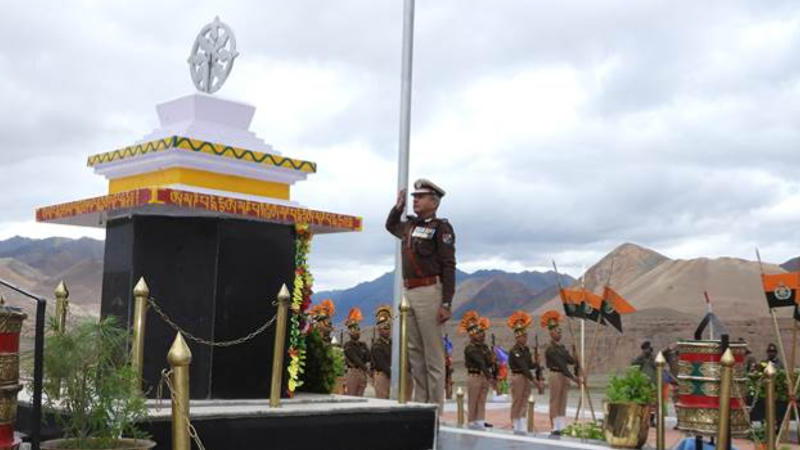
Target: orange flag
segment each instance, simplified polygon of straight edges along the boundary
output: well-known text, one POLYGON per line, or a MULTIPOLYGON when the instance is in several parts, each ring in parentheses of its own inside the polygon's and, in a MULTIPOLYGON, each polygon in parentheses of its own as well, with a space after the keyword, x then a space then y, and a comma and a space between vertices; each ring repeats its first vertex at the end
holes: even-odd
POLYGON ((765 275, 761 274, 762 283, 769 308, 794 306, 798 299, 797 290, 800 289, 800 272, 785 273, 765 275))

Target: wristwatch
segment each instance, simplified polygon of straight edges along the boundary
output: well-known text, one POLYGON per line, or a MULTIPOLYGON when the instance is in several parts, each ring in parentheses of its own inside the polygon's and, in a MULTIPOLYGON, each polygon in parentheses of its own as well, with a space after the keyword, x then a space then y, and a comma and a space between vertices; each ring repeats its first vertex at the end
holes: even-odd
POLYGON ((441 305, 441 307, 446 309, 449 310, 451 309, 451 302, 443 302, 441 305))

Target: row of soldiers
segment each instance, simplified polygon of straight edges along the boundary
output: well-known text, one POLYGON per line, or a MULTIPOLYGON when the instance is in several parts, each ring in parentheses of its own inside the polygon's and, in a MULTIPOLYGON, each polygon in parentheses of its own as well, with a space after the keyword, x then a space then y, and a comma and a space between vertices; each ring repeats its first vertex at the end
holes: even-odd
MULTIPOLYGON (((496 357, 484 340, 491 321, 487 317, 482 317, 475 311, 468 311, 462 317, 459 327, 460 331, 469 335, 470 341, 464 350, 465 364, 468 374, 467 384, 468 406, 468 427, 482 430, 485 426, 485 406, 490 386, 496 382, 496 357)), ((542 367, 537 354, 535 359, 528 345, 528 330, 532 321, 531 315, 523 311, 516 311, 507 319, 507 324, 514 334, 515 343, 508 354, 508 365, 511 372, 510 391, 512 401, 510 414, 514 432, 520 434, 526 432, 526 405, 534 385, 542 393, 545 384, 541 376, 542 367)), ((580 384, 581 380, 577 373, 577 361, 561 343, 562 334, 560 326, 561 316, 557 311, 549 311, 542 316, 541 326, 549 331, 551 340, 545 352, 545 364, 550 373, 548 382, 550 389, 549 411, 551 428, 555 418, 566 415, 567 396, 570 382, 580 384)))
MULTIPOLYGON (((346 367, 346 371, 343 378, 337 387, 336 392, 356 396, 363 396, 367 383, 368 378, 372 378, 376 398, 388 399, 390 394, 392 309, 387 305, 381 305, 375 312, 375 328, 378 335, 373 339, 371 349, 361 339, 361 331, 360 324, 363 320, 363 313, 359 308, 355 307, 351 309, 345 322, 350 338, 343 346, 346 367)), ((333 339, 333 328, 331 320, 335 312, 335 307, 331 300, 327 299, 311 308, 310 312, 316 327, 321 333, 325 342, 332 343, 333 339)))
MULTIPOLYGON (((345 322, 350 338, 343 346, 345 361, 347 368, 340 392, 348 395, 363 396, 368 378, 372 378, 377 398, 389 398, 391 371, 391 349, 392 309, 387 305, 381 305, 375 312, 377 336, 373 340, 371 348, 361 340, 360 322, 364 319, 360 308, 352 308, 345 322)), ((496 385, 497 369, 496 356, 486 343, 486 332, 491 323, 489 319, 481 316, 475 311, 469 311, 463 315, 459 324, 459 331, 469 336, 469 341, 463 350, 467 376, 468 423, 471 429, 485 429, 485 405, 491 386, 496 385)), ((515 343, 508 353, 508 367, 510 371, 511 416, 514 432, 525 433, 526 411, 527 400, 534 386, 542 393, 544 388, 542 370, 537 351, 535 359, 528 345, 528 329, 532 322, 531 315, 523 311, 517 311, 507 319, 507 324, 514 335, 515 343)), ((545 366, 550 372, 548 383, 550 388, 550 422, 566 413, 567 394, 570 382, 580 383, 576 368, 570 371, 570 366, 577 367, 577 361, 561 343, 560 313, 550 310, 542 316, 541 326, 549 332, 551 341, 545 352, 545 366)), ((330 320, 334 313, 333 303, 326 299, 322 304, 312 308, 311 313, 317 327, 328 342, 333 340, 330 320)))

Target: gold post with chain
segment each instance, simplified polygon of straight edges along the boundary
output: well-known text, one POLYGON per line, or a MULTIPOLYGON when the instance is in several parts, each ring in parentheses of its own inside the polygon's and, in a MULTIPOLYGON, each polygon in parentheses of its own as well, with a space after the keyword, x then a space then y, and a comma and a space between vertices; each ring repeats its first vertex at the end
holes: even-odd
POLYGON ((191 352, 181 334, 177 333, 174 341, 168 353, 167 358, 172 374, 171 378, 172 384, 171 392, 175 392, 172 398, 172 450, 191 450, 189 427, 184 418, 189 416, 189 403, 190 399, 189 384, 189 367, 192 357, 191 352))
POLYGON ((237 339, 226 341, 216 341, 200 338, 182 328, 167 315, 161 308, 153 297, 148 297, 148 303, 161 319, 177 332, 180 332, 185 338, 200 344, 216 347, 228 347, 238 345, 247 342, 262 333, 274 323, 278 316, 274 316, 265 322, 262 326, 242 337, 237 339))
POLYGON ((280 399, 282 379, 284 346, 287 323, 287 316, 291 296, 290 295, 287 286, 283 284, 278 294, 277 301, 278 310, 277 315, 277 324, 275 332, 275 336, 272 367, 270 394, 269 404, 272 409, 280 406, 280 399))
POLYGON ((135 374, 134 382, 138 390, 141 389, 143 365, 145 330, 147 307, 147 300, 150 294, 149 287, 142 276, 133 289, 133 293, 135 301, 134 307, 133 330, 133 334, 131 352, 131 364, 135 374))

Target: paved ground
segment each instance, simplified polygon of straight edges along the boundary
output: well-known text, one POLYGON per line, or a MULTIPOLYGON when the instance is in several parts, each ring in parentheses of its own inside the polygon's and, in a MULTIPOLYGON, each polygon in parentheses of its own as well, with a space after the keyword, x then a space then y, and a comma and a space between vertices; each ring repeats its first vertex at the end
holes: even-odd
MULTIPOLYGON (((467 449, 477 450, 492 449, 503 450, 577 448, 587 449, 604 448, 591 443, 568 439, 556 440, 549 436, 550 427, 546 399, 542 396, 537 396, 535 419, 535 426, 537 433, 531 436, 516 436, 511 433, 510 409, 509 403, 499 398, 487 403, 486 420, 495 426, 486 432, 461 429, 456 426, 456 406, 454 402, 446 403, 439 436, 438 448, 444 450, 467 449)), ((672 448, 685 437, 683 433, 672 429, 676 422, 673 411, 671 408, 667 420, 667 430, 665 436, 666 448, 672 448)), ((736 439, 733 445, 739 449, 754 449, 752 441, 736 439)), ((651 428, 650 434, 646 447, 655 447, 656 435, 655 428, 651 428)), ((598 394, 593 400, 597 413, 601 414, 602 396, 598 394)), ((575 415, 575 402, 571 401, 566 414, 571 418, 575 415)), ((778 448, 800 449, 798 445, 783 444, 778 448)), ((587 420, 592 420, 588 411, 583 417, 587 420)))

